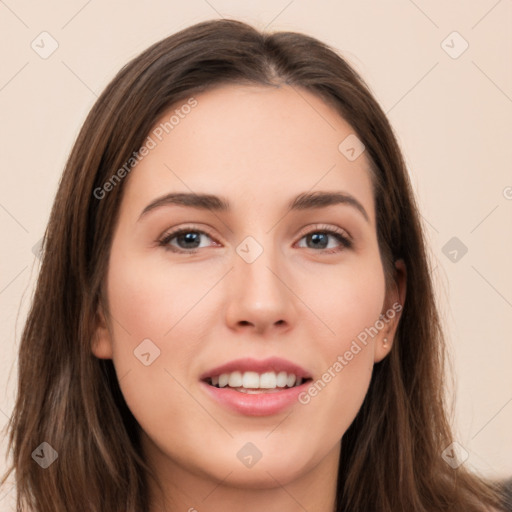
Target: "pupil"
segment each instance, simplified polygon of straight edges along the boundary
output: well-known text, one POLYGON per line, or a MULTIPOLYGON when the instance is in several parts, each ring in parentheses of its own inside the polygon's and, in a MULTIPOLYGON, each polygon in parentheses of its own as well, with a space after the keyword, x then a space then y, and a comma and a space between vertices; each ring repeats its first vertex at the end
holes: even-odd
POLYGON ((322 236, 324 238, 323 242, 326 242, 326 235, 322 233, 315 233, 311 235, 310 235, 315 247, 318 247, 319 245, 325 246, 322 244, 322 240, 320 240, 320 244, 317 243, 322 236))
MULTIPOLYGON (((180 236, 181 239, 188 243, 192 242, 199 242, 199 238, 198 233, 185 233, 180 236), (196 240, 193 239, 196 238, 196 240)), ((199 245, 197 244, 192 247, 196 247, 199 245)))

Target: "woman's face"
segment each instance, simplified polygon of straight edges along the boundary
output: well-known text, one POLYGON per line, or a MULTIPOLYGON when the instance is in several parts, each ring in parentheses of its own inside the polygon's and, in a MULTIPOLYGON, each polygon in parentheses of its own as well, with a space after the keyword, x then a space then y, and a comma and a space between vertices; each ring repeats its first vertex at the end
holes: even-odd
POLYGON ((340 440, 358 412, 368 388, 374 363, 386 357, 398 319, 396 304, 403 280, 387 294, 377 240, 374 202, 367 158, 351 127, 332 108, 307 91, 284 86, 277 88, 227 85, 196 96, 193 108, 176 106, 159 121, 149 135, 155 144, 129 174, 112 243, 106 286, 110 315, 108 330, 101 322, 92 351, 99 358, 112 358, 125 400, 141 427, 143 447, 152 464, 169 475, 187 474, 218 481, 228 478, 231 484, 258 487, 285 485, 318 467, 337 469, 340 440), (170 194, 218 196, 219 200, 173 202, 170 194), (341 194, 341 200, 313 202, 305 197, 317 193, 341 194), (228 387, 214 388, 207 378, 226 383, 228 387), (299 387, 282 388, 293 384, 294 376, 305 380, 299 387), (230 206, 217 209, 220 201, 230 206))

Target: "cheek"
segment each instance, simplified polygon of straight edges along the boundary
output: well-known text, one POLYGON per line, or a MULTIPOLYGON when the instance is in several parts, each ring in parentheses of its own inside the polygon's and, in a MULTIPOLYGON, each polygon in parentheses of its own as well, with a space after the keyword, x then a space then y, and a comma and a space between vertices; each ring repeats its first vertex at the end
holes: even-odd
POLYGON ((360 260, 352 267, 341 267, 337 272, 327 268, 305 281, 301 292, 313 312, 320 318, 322 322, 311 322, 309 337, 315 341, 315 348, 323 365, 317 369, 318 378, 311 385, 300 401, 306 410, 314 428, 323 429, 327 426, 332 436, 331 442, 335 442, 346 430, 355 417, 366 395, 371 378, 374 362, 374 340, 378 332, 375 327, 381 313, 385 297, 385 283, 383 270, 378 257, 365 260, 360 260))
POLYGON ((314 273, 305 274, 299 289, 299 297, 304 297, 304 301, 317 319, 322 321, 319 329, 315 337, 322 337, 324 348, 327 352, 334 351, 347 350, 351 341, 366 330, 375 325, 381 313, 385 298, 385 282, 383 269, 378 255, 370 255, 365 257, 354 257, 347 265, 341 264, 338 269, 334 266, 319 266, 314 273))
POLYGON ((128 405, 143 427, 147 418, 161 426, 159 416, 165 412, 161 397, 166 396, 167 406, 177 411, 190 405, 190 398, 179 384, 187 382, 194 374, 201 337, 197 334, 205 331, 207 319, 212 317, 213 301, 202 300, 218 281, 221 273, 218 269, 201 267, 200 271, 195 269, 193 264, 181 266, 171 264, 163 253, 152 259, 141 256, 127 256, 131 252, 119 243, 113 247, 109 264, 107 290, 112 318, 113 342, 113 359, 120 385, 128 405))
POLYGON ((112 319, 113 339, 113 361, 122 393, 128 407, 143 430, 156 438, 163 436, 173 446, 180 446, 184 430, 194 434, 186 415, 177 415, 170 423, 171 411, 188 411, 193 403, 183 387, 194 366, 194 355, 198 351, 197 343, 190 339, 191 334, 197 326, 197 321, 193 326, 194 307, 212 284, 203 274, 179 271, 169 265, 148 264, 143 259, 120 257, 121 251, 113 251, 110 262, 107 288, 112 319))
MULTIPOLYGON (((148 338, 155 340, 162 340, 174 335, 188 315, 194 315, 194 309, 205 295, 215 284, 218 279, 218 274, 202 267, 200 272, 193 269, 191 264, 185 269, 177 265, 173 265, 163 258, 154 260, 140 258, 122 259, 116 264, 116 254, 114 253, 111 260, 108 285, 109 301, 115 320, 129 332, 132 341, 148 338)), ((119 326, 113 325, 119 330, 119 326)))

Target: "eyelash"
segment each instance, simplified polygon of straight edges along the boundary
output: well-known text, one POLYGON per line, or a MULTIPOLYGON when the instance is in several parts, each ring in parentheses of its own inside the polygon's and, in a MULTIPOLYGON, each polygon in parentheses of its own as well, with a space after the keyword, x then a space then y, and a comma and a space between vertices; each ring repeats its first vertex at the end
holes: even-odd
MULTIPOLYGON (((340 252, 346 249, 352 249, 353 244, 350 238, 344 234, 344 231, 321 225, 318 225, 312 230, 301 235, 300 240, 309 235, 320 233, 331 235, 339 241, 342 247, 342 248, 331 249, 311 250, 318 252, 332 254, 340 252)), ((180 249, 170 245, 169 242, 174 238, 182 234, 193 232, 205 235, 212 239, 214 238, 206 231, 190 226, 191 227, 181 228, 166 234, 158 241, 158 245, 163 247, 166 250, 181 254, 193 254, 197 253, 199 249, 188 250, 180 249)))

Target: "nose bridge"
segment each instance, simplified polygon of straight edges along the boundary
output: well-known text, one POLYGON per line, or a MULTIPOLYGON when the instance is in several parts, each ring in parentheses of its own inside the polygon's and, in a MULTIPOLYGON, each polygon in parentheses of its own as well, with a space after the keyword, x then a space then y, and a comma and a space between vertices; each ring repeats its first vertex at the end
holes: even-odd
POLYGON ((279 250, 276 244, 272 242, 272 237, 270 234, 265 236, 259 235, 259 242, 254 236, 248 236, 236 247, 235 270, 237 277, 243 284, 242 289, 246 290, 243 295, 247 296, 252 295, 255 299, 260 295, 262 300, 276 300, 282 292, 283 285, 277 278, 275 274, 280 266, 279 250))
POLYGON ((292 319, 293 304, 292 295, 285 285, 286 276, 282 274, 285 267, 278 244, 273 242, 272 233, 247 236, 236 248, 236 254, 234 254, 233 270, 230 274, 228 288, 229 299, 228 314, 228 321, 232 324, 252 324, 259 330, 263 330, 275 324, 290 323, 292 319))

